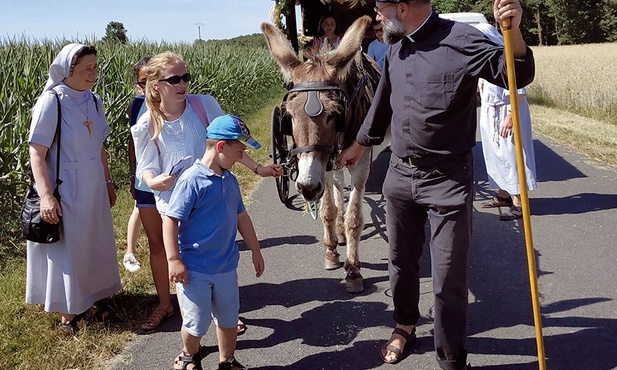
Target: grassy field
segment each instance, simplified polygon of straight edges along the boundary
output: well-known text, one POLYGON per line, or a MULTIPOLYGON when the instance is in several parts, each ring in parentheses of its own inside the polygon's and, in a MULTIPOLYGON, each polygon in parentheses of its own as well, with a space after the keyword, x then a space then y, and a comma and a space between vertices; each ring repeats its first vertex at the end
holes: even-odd
POLYGON ((533 105, 531 111, 534 132, 547 136, 582 153, 604 164, 617 166, 617 93, 614 87, 617 86, 617 64, 613 62, 617 55, 617 43, 540 47, 533 47, 536 63, 536 79, 527 89, 529 100, 533 105))
POLYGON ((617 43, 533 47, 536 60, 536 80, 529 86, 528 93, 533 102, 566 110, 571 112, 617 125, 617 93, 614 88, 617 84, 617 63, 612 62, 617 55, 617 43))

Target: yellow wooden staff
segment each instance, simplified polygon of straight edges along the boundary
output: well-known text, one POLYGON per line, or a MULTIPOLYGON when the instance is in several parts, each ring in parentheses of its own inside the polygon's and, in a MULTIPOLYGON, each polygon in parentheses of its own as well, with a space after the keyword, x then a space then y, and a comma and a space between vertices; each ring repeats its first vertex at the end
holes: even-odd
POLYGON ((511 42, 511 18, 503 19, 501 27, 503 32, 507 72, 512 117, 513 121, 513 133, 515 145, 517 165, 517 169, 519 181, 525 239, 530 283, 532 299, 532 303, 539 364, 539 370, 546 370, 539 298, 534 249, 531 225, 526 177, 521 135, 520 130, 519 109, 515 68, 514 54, 511 42))

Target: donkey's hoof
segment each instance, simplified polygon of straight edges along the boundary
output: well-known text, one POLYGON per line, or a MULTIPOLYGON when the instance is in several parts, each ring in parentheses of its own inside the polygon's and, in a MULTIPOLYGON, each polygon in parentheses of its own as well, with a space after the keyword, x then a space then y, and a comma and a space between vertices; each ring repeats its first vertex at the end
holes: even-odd
POLYGON ((353 279, 351 278, 347 278, 345 279, 346 289, 349 294, 350 293, 354 294, 362 292, 364 290, 363 283, 363 279, 361 276, 353 279))
POLYGON ((337 235, 338 245, 341 246, 345 246, 347 244, 346 237, 344 234, 339 234, 337 235))
POLYGON ((324 267, 327 270, 332 270, 340 268, 343 265, 340 261, 340 254, 335 251, 329 250, 327 250, 325 254, 324 267))
POLYGON ((324 266, 325 270, 334 270, 339 268, 342 267, 342 263, 340 262, 338 257, 337 256, 335 260, 330 260, 326 258, 324 262, 324 266))

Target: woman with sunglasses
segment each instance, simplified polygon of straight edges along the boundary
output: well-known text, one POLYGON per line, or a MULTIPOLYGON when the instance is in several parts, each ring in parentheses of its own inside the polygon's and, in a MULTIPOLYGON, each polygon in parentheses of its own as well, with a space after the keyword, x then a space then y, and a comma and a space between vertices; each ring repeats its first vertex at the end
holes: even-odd
MULTIPOLYGON (((139 118, 137 124, 130 129, 134 142, 137 161, 136 178, 144 182, 153 190, 158 212, 164 214, 173 189, 174 182, 179 173, 171 174, 172 167, 181 160, 192 163, 203 156, 206 148, 206 125, 215 118, 224 114, 219 104, 211 95, 197 95, 202 107, 193 107, 187 98, 188 87, 191 77, 182 58, 178 55, 170 52, 165 52, 151 58, 146 67, 146 76, 145 99, 148 111, 139 118), (204 112, 206 117, 200 117, 200 112, 204 112)), ((142 328, 151 329, 158 327, 163 320, 173 315, 173 306, 163 298, 169 290, 167 262, 162 241, 162 222, 158 222, 157 242, 154 246, 150 241, 150 255, 152 271, 159 296, 159 304, 142 328)), ((277 165, 262 166, 245 154, 241 163, 262 177, 281 175, 282 169, 277 165)), ((239 333, 244 329, 239 326, 239 333)))

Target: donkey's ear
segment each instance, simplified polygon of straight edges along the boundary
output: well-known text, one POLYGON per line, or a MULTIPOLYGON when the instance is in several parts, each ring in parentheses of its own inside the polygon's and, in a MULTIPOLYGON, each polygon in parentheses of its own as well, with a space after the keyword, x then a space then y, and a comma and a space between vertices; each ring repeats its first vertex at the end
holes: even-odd
POLYGON ((346 31, 339 45, 335 50, 334 55, 327 60, 327 63, 333 67, 338 71, 341 71, 347 68, 349 63, 358 52, 360 51, 365 31, 372 21, 370 16, 363 16, 355 21, 346 31))
POLYGON ((262 23, 261 28, 271 53, 276 61, 285 72, 289 73, 293 68, 302 63, 298 58, 293 48, 283 33, 276 27, 267 23, 262 23))

